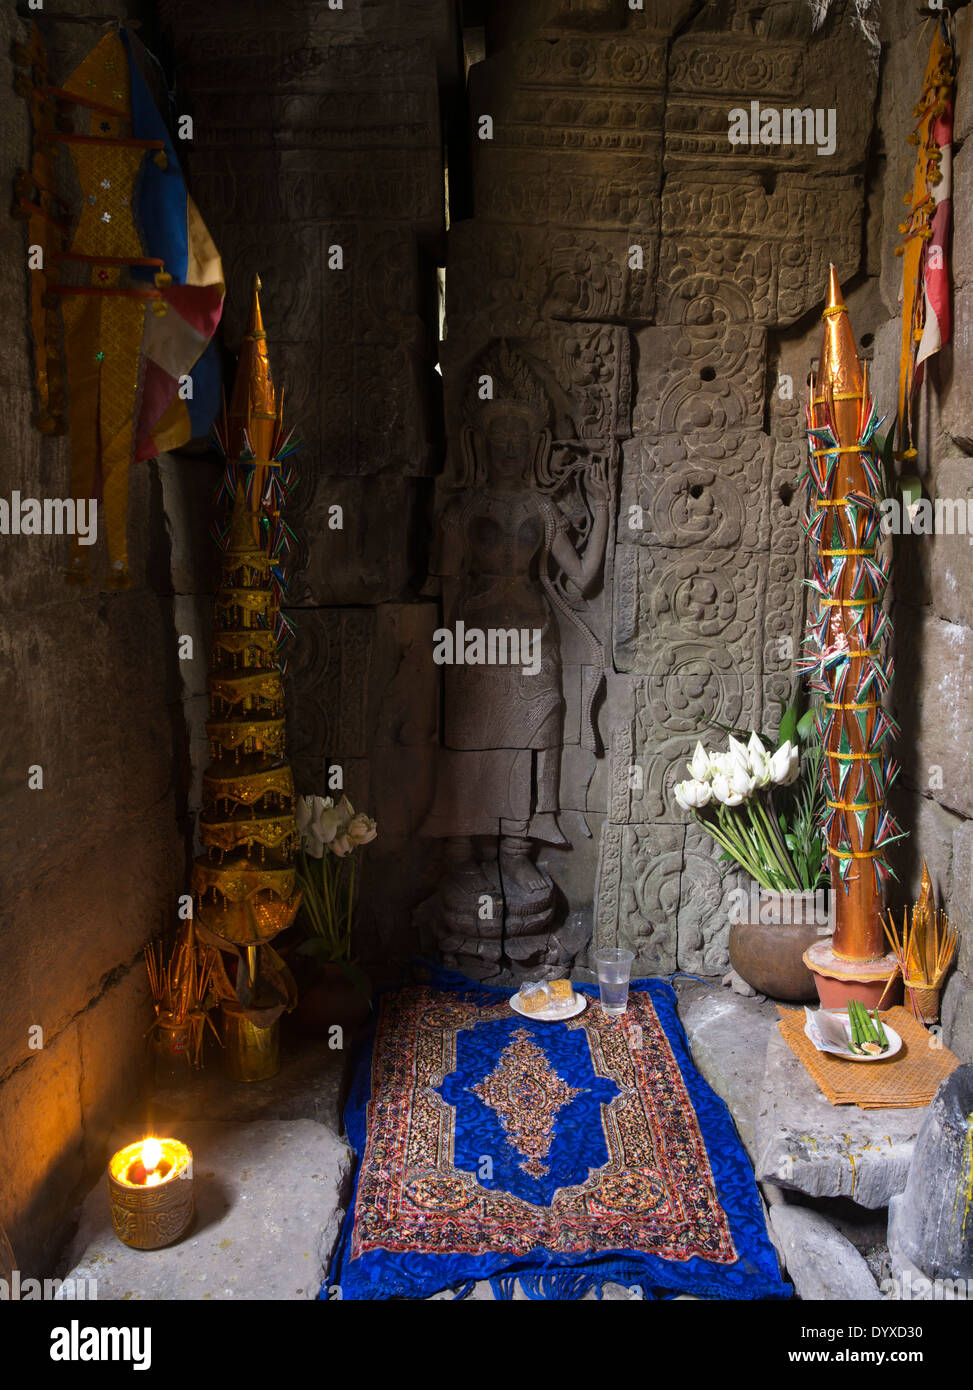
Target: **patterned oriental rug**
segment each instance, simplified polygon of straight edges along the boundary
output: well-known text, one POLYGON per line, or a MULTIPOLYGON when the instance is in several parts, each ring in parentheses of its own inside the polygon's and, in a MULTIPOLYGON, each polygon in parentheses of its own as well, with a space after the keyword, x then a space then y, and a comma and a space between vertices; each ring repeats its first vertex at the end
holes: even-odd
POLYGON ((454 974, 436 971, 430 984, 383 994, 374 1037, 359 1058, 345 1117, 348 1136, 359 1157, 354 1193, 328 1281, 318 1296, 345 1299, 422 1298, 451 1287, 463 1297, 477 1280, 489 1278, 496 1298, 512 1298, 516 1278, 530 1298, 574 1299, 610 1280, 654 1300, 684 1293, 710 1299, 788 1298, 767 1233, 752 1169, 725 1106, 694 1068, 671 986, 655 980, 634 982, 625 1015, 609 1019, 592 998, 579 1017, 551 1024, 513 1015, 507 1002, 513 991, 483 988, 454 974))

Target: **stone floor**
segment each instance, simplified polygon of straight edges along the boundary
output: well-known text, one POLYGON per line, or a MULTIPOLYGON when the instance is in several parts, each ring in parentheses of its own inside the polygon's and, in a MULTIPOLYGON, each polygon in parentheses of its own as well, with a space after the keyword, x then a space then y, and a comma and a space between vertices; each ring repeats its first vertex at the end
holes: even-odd
MULTIPOLYGON (((149 1132, 178 1134, 193 1148, 199 1182, 199 1213, 187 1238, 167 1250, 150 1253, 128 1250, 112 1234, 104 1180, 88 1196, 61 1273, 97 1278, 99 1298, 184 1299, 314 1299, 326 1272, 350 1188, 352 1157, 342 1137, 340 1117, 348 1082, 347 1054, 284 1031, 279 1075, 267 1082, 244 1085, 225 1080, 216 1048, 205 1071, 159 1082, 152 1097, 116 1132, 113 1148, 149 1132)), ((889 1268, 885 1208, 891 1195, 904 1187, 912 1141, 923 1111, 862 1112, 853 1107, 831 1108, 778 1035, 774 1004, 688 977, 676 977, 679 1010, 698 1068, 729 1109, 760 1181, 769 1235, 800 1298, 877 1299, 889 1268)), ((631 1298, 628 1290, 606 1285, 605 1298, 631 1298)), ((488 1283, 472 1293, 474 1299, 492 1299, 488 1283)))

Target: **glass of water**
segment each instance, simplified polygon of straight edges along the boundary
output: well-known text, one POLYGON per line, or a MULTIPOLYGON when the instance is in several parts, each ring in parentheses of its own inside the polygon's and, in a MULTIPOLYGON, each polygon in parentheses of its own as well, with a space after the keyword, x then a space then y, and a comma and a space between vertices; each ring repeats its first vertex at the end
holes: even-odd
POLYGON ((635 953, 623 948, 605 947, 596 949, 592 958, 597 970, 602 1011, 611 1016, 617 1016, 626 1012, 631 968, 635 953))

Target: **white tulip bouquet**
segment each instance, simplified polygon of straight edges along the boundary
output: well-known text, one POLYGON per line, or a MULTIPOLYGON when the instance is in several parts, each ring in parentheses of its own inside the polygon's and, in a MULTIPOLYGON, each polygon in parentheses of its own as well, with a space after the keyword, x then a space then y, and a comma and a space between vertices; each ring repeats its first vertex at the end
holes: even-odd
POLYGON ((356 884, 356 850, 377 837, 376 822, 363 813, 356 813, 346 796, 335 806, 332 797, 306 796, 297 798, 294 817, 302 840, 298 856, 297 878, 302 891, 301 918, 308 938, 299 949, 300 954, 313 956, 323 963, 339 963, 351 975, 351 940, 356 884))
POLYGON ((723 848, 722 860, 739 864, 762 887, 771 891, 812 892, 824 877, 824 844, 820 828, 820 792, 821 744, 815 736, 812 711, 799 722, 794 705, 786 710, 781 721, 777 748, 771 751, 754 731, 745 744, 730 734, 726 752, 708 752, 699 741, 687 769, 691 776, 673 787, 676 802, 723 848), (785 804, 777 806, 778 795, 785 804))

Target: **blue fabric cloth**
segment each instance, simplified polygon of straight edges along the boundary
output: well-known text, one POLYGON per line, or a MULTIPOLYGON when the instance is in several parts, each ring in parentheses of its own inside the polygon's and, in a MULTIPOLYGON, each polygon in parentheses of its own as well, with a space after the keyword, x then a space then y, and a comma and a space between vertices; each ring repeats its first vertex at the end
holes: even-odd
MULTIPOLYGON (((587 1026, 546 1023, 513 1015, 504 1005, 514 991, 482 988, 450 972, 437 971, 419 1006, 406 1004, 407 990, 386 994, 376 1033, 358 1055, 345 1117, 348 1137, 358 1156, 354 1195, 321 1299, 422 1298, 449 1287, 465 1297, 476 1280, 489 1278, 496 1298, 511 1298, 518 1279, 529 1298, 577 1299, 606 1282, 623 1284, 649 1300, 685 1293, 712 1299, 788 1298, 769 1239, 752 1170, 727 1109, 694 1067, 669 984, 637 980, 631 988, 626 1046, 642 1047, 638 1018, 646 1024, 645 1050, 635 1071, 608 1020, 589 1002, 587 1026), (667 1134, 688 1153, 701 1136, 713 1179, 692 1192, 688 1221, 672 1220, 673 1194, 666 1191, 665 1160, 653 1168, 642 1154, 630 1169, 619 1166, 619 1128, 606 1119, 612 1102, 629 1105, 638 1140, 644 1107, 655 1108, 644 1133, 667 1134), (451 1070, 424 1074, 436 1046, 412 1054, 417 1033, 435 1042, 441 1015, 446 1039, 454 1036, 451 1070), (618 1243, 628 1229, 664 1249, 670 1240, 674 1258, 618 1243), (681 1256, 699 1240, 714 1250, 714 1259, 681 1256), (421 1160, 432 1132, 439 1158, 421 1160), (397 1206, 387 1202, 391 1190, 404 1194, 397 1206), (640 996, 650 1001, 655 1013, 641 1012, 640 996), (468 1010, 456 1024, 457 1004, 468 1010), (663 1215, 653 1223, 653 1202, 663 1215)), ((598 990, 578 986, 592 1000, 598 990)))

